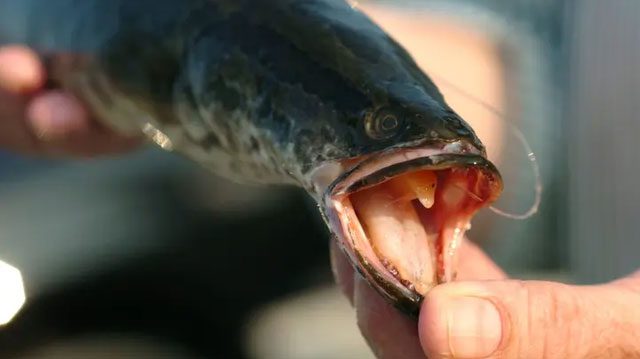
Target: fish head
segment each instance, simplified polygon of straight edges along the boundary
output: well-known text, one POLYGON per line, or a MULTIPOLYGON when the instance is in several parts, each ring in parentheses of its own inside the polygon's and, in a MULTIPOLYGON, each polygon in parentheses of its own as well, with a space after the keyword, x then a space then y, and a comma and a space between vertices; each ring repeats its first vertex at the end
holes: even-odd
POLYGON ((430 93, 422 86, 391 83, 377 93, 371 92, 371 107, 363 111, 359 118, 349 129, 350 136, 335 142, 349 145, 349 157, 325 163, 317 167, 313 178, 320 195, 320 208, 333 235, 359 273, 381 294, 405 313, 416 315, 425 294, 435 286, 455 279, 456 250, 477 211, 495 201, 501 193, 503 185, 499 171, 487 158, 485 148, 469 124, 447 106, 443 99, 430 93))

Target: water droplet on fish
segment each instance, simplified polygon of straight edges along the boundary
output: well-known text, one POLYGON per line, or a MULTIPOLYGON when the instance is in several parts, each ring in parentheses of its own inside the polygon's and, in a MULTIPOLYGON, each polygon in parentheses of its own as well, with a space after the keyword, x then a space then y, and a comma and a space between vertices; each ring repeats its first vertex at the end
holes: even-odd
POLYGON ((163 149, 167 151, 172 151, 174 147, 172 142, 169 137, 150 123, 146 123, 142 129, 144 134, 151 140, 163 149))

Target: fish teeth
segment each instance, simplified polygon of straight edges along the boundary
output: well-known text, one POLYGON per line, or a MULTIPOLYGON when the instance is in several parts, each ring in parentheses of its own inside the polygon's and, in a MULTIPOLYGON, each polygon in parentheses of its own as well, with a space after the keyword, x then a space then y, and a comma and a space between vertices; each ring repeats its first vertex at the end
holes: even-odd
POLYGON ((432 185, 424 186, 417 185, 414 189, 418 199, 423 206, 428 209, 432 208, 435 202, 435 181, 432 185))
POLYGON ((437 186, 437 177, 435 173, 431 171, 422 171, 405 175, 399 179, 404 182, 405 188, 411 191, 424 207, 428 209, 432 208, 435 202, 435 194, 437 186))

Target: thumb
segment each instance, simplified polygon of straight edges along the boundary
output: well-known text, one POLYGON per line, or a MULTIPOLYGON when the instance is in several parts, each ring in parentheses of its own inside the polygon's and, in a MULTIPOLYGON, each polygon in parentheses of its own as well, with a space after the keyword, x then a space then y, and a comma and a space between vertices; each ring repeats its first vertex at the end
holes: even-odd
POLYGON ((517 281, 460 282, 447 284, 434 288, 425 299, 420 318, 420 340, 425 351, 430 358, 589 358, 596 357, 617 358, 640 357, 640 281, 637 277, 597 286, 572 286, 551 282, 532 281, 528 282, 517 281))

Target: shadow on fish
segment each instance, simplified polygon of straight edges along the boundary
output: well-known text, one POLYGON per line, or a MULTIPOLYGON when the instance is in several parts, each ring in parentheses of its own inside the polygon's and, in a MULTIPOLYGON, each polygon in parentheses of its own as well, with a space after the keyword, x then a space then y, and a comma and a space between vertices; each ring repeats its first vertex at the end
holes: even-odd
POLYGON ((493 203, 502 191, 502 179, 472 128, 448 106, 439 90, 402 47, 362 13, 340 0, 141 0, 96 0, 74 1, 0 0, 0 44, 19 43, 33 47, 45 58, 52 81, 77 95, 108 126, 124 134, 143 134, 166 150, 176 152, 220 175, 242 183, 295 185, 304 188, 317 202, 328 227, 357 270, 383 296, 405 313, 417 316, 423 296, 436 285, 455 279, 456 250, 476 211, 493 203))

